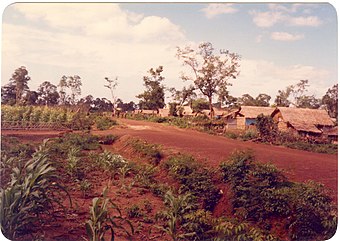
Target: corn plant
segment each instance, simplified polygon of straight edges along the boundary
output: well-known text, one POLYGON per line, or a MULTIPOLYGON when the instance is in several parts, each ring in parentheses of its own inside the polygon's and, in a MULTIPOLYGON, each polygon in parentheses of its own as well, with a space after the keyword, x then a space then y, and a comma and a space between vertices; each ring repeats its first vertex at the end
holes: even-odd
POLYGON ((107 194, 108 190, 106 186, 103 192, 103 198, 94 198, 92 201, 92 205, 90 208, 90 219, 86 222, 85 226, 88 237, 90 241, 104 241, 106 232, 109 231, 111 232, 111 240, 113 241, 115 237, 115 229, 123 229, 130 238, 134 234, 134 229, 130 221, 122 217, 121 212, 117 205, 113 203, 111 199, 107 198, 107 194), (118 216, 110 216, 109 212, 113 209, 118 212, 118 216), (124 229, 123 222, 129 225, 130 230, 124 229))
POLYGON ((80 159, 79 159, 78 155, 80 151, 78 148, 71 148, 68 153, 67 164, 66 168, 70 175, 72 176, 77 174, 78 168, 78 163, 80 159))
POLYGON ((54 173, 55 169, 49 161, 45 150, 41 147, 33 156, 22 168, 14 167, 11 174, 11 180, 7 188, 0 190, 0 208, 1 230, 6 237, 10 239, 14 239, 21 233, 25 231, 29 226, 31 224, 39 220, 39 216, 43 213, 50 213, 50 210, 53 210, 55 204, 61 205, 61 203, 54 192, 58 190, 65 190, 58 184, 57 179, 54 173))
POLYGON ((189 212, 196 207, 192 201, 192 197, 190 193, 185 193, 187 194, 175 196, 171 191, 167 191, 164 196, 164 202, 166 206, 166 210, 161 213, 162 218, 167 221, 164 226, 158 226, 161 230, 170 235, 173 241, 181 240, 194 235, 196 233, 185 233, 181 232, 180 225, 185 214, 189 212))
POLYGON ((83 193, 83 197, 85 198, 88 191, 90 191, 92 189, 92 185, 89 181, 85 180, 82 180, 80 183, 80 189, 83 193))

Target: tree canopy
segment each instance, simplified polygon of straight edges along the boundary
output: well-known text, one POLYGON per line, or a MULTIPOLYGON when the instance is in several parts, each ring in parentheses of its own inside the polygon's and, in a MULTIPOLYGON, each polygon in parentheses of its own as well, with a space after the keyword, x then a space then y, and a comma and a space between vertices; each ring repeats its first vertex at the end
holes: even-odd
POLYGON ((197 50, 189 46, 182 48, 177 47, 177 57, 183 61, 183 65, 187 66, 191 69, 192 73, 191 75, 182 74, 182 79, 185 81, 192 81, 194 85, 202 94, 208 98, 211 113, 210 116, 212 119, 213 113, 212 103, 214 95, 218 93, 220 89, 226 89, 228 85, 232 85, 227 81, 231 78, 235 79, 239 74, 238 70, 240 57, 238 54, 227 51, 222 55, 215 55, 213 45, 209 42, 204 42, 199 45, 197 50))
POLYGON ((163 66, 159 66, 159 67, 155 69, 151 68, 148 72, 151 76, 145 76, 143 77, 144 85, 146 89, 143 93, 136 96, 137 98, 141 99, 139 102, 139 108, 142 109, 147 109, 156 110, 165 106, 165 95, 164 91, 165 87, 160 83, 164 80, 164 78, 161 74, 163 70, 163 66))

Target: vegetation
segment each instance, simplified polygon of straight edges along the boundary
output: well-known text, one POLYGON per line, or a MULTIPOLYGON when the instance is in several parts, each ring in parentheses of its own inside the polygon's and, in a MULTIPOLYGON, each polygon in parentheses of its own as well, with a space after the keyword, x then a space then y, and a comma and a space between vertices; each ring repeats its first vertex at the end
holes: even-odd
POLYGON ((130 141, 130 145, 139 153, 144 157, 150 160, 151 163, 155 165, 158 165, 162 157, 162 155, 159 148, 159 145, 155 144, 150 144, 144 141, 137 139, 135 139, 130 141))
POLYGON ((197 50, 193 49, 188 46, 183 49, 177 47, 177 57, 184 62, 182 63, 192 69, 194 76, 182 76, 182 80, 189 80, 193 82, 195 88, 199 90, 202 94, 208 98, 210 110, 210 118, 214 117, 213 116, 212 101, 214 96, 221 90, 226 90, 227 86, 230 85, 227 81, 231 78, 235 79, 239 72, 238 72, 240 56, 237 54, 226 51, 223 57, 214 54, 214 49, 211 43, 207 42, 200 44, 197 50))
POLYGON ((107 193, 107 187, 102 194, 103 198, 94 198, 92 201, 92 205, 90 208, 90 220, 87 221, 85 226, 88 237, 90 241, 101 241, 105 240, 105 233, 110 230, 111 234, 111 240, 114 240, 115 236, 115 229, 120 229, 124 230, 129 237, 133 235, 134 229, 130 221, 122 217, 122 214, 118 206, 113 203, 110 199, 106 197, 107 193), (110 216, 110 209, 115 209, 118 213, 118 215, 110 216), (125 228, 122 224, 128 224, 129 229, 125 228))
POLYGON ((164 91, 165 87, 160 83, 165 79, 161 75, 161 74, 163 70, 163 66, 159 66, 159 67, 154 70, 152 67, 148 72, 151 76, 145 76, 143 77, 144 85, 145 86, 147 90, 143 93, 136 96, 137 98, 141 99, 139 103, 139 108, 141 109, 145 109, 156 110, 164 107, 165 105, 165 95, 164 91))
POLYGON ((11 178, 10 182, 5 187, 0 189, 0 204, 1 226, 1 231, 7 238, 12 239, 17 238, 21 233, 25 233, 30 229, 32 224, 40 221, 41 215, 45 214, 49 215, 53 215, 53 211, 56 205, 62 206, 61 197, 55 196, 56 192, 60 192, 65 190, 60 184, 56 175, 55 174, 55 170, 50 161, 44 145, 42 145, 39 150, 34 153, 31 159, 26 162, 23 166, 19 165, 12 169, 11 178))
POLYGON ((288 181, 284 174, 274 166, 269 164, 265 164, 255 163, 254 155, 248 151, 237 151, 230 157, 229 161, 221 164, 221 169, 224 181, 230 184, 233 192, 232 204, 234 214, 242 220, 258 223, 259 225, 268 227, 270 231, 272 228, 270 220, 278 219, 284 222, 284 226, 292 240, 309 240, 317 238, 328 238, 332 236, 336 229, 336 217, 335 207, 331 204, 331 200, 320 184, 316 184, 312 182, 302 183, 296 183, 288 181))

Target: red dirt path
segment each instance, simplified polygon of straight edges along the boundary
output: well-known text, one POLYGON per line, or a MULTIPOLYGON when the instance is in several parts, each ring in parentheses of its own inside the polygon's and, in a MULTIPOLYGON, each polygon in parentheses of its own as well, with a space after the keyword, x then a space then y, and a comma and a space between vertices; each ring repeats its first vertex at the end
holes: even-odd
MULTIPOLYGON (((111 130, 101 131, 92 131, 93 134, 100 135, 114 134, 120 136, 127 135, 144 139, 151 143, 161 144, 164 150, 169 151, 190 153, 209 166, 216 167, 224 160, 236 149, 245 149, 249 148, 253 150, 257 159, 262 162, 269 162, 286 171, 289 178, 295 181, 301 181, 314 180, 324 184, 330 191, 336 202, 337 201, 338 175, 338 156, 336 155, 315 153, 291 149, 284 147, 240 141, 218 136, 211 135, 192 130, 182 129, 175 127, 156 123, 124 119, 118 119, 121 125, 111 130)), ((39 141, 46 137, 57 136, 61 132, 53 131, 34 131, 2 131, 2 134, 14 136, 19 136, 27 138, 27 141, 39 141)))
POLYGON ((163 149, 190 153, 208 165, 216 167, 224 160, 236 149, 253 149, 257 160, 264 162, 269 162, 286 171, 288 177, 295 181, 299 181, 314 180, 323 184, 330 189, 333 197, 337 200, 338 166, 338 155, 323 154, 291 149, 284 147, 240 141, 218 136, 211 135, 192 130, 182 129, 175 127, 156 123, 124 119, 118 119, 123 126, 106 131, 93 131, 93 134, 101 135, 105 134, 128 135, 144 139, 149 142, 163 145, 163 149))

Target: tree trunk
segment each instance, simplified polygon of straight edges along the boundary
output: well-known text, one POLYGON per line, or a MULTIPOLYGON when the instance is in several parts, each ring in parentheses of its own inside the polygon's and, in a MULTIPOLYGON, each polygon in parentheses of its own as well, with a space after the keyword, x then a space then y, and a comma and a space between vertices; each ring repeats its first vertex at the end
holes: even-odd
POLYGON ((212 97, 211 96, 207 97, 209 98, 209 102, 210 112, 210 119, 213 119, 213 116, 214 112, 213 114, 214 110, 213 112, 212 101, 212 97))

